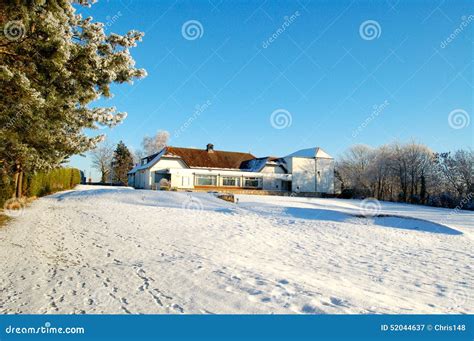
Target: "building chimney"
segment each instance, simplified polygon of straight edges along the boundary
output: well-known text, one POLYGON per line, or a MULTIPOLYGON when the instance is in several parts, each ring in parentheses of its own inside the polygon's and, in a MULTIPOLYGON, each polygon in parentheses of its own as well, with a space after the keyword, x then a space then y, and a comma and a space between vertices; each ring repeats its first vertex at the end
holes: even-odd
POLYGON ((210 143, 208 143, 206 147, 207 152, 211 153, 214 152, 214 145, 210 143))

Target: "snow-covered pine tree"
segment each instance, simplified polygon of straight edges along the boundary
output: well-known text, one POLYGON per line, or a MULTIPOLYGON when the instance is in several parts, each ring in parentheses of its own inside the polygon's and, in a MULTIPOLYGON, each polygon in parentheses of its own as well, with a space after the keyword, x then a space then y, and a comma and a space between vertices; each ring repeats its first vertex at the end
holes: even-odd
POLYGON ((144 34, 133 30, 123 35, 112 33, 106 36, 103 24, 77 14, 75 6, 90 6, 95 0, 78 0, 75 5, 71 1, 59 0, 37 1, 23 1, 5 0, 0 9, 0 143, 0 172, 16 179, 16 196, 21 195, 23 173, 49 169, 58 166, 69 156, 87 151, 103 140, 103 136, 88 137, 84 133, 84 128, 94 128, 98 125, 114 126, 126 118, 126 113, 117 111, 112 107, 93 107, 88 104, 102 96, 111 97, 110 87, 111 83, 122 83, 146 76, 145 70, 135 68, 135 63, 129 52, 141 39, 144 34))
POLYGON ((127 174, 133 167, 133 158, 132 154, 126 146, 121 140, 114 151, 114 155, 112 163, 113 170, 114 182, 117 183, 127 185, 128 183, 128 178, 127 174))

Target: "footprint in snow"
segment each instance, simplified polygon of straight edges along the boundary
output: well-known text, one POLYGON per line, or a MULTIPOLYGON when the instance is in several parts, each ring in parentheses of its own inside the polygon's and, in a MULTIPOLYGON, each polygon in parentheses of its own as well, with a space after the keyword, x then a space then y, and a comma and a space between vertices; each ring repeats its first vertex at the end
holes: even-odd
POLYGON ((307 304, 302 307, 301 312, 308 314, 324 314, 324 311, 318 308, 308 304, 307 304))
POLYGON ((332 304, 339 306, 343 306, 345 307, 346 305, 344 301, 344 300, 341 299, 336 297, 330 297, 330 300, 332 304))

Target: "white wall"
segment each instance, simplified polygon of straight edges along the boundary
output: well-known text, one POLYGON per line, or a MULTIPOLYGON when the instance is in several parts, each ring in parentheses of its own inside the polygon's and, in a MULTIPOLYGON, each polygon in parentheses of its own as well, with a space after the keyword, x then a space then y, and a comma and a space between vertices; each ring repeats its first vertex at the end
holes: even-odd
MULTIPOLYGON (((186 169, 188 168, 182 160, 178 159, 174 159, 162 158, 154 165, 150 168, 149 177, 149 183, 147 188, 152 188, 152 186, 155 182, 155 172, 164 171, 168 169, 186 169)), ((192 175, 187 174, 183 175, 179 174, 173 174, 171 177, 171 182, 169 186, 179 188, 193 188, 193 179, 192 175)))
POLYGON ((182 169, 187 168, 187 167, 182 160, 178 159, 170 159, 162 158, 154 165, 150 168, 151 172, 168 169, 168 168, 177 169, 182 169))
POLYGON ((263 180, 263 190, 275 191, 280 190, 281 190, 281 180, 268 177, 264 177, 263 180))
POLYGON ((316 169, 318 173, 317 184, 317 192, 323 193, 334 194, 334 160, 330 159, 318 158, 316 161, 316 169))
POLYGON ((299 192, 315 192, 316 188, 316 168, 315 159, 309 158, 292 157, 292 172, 293 176, 292 185, 292 191, 299 192))
POLYGON ((318 158, 289 157, 285 159, 291 174, 292 172, 292 191, 299 192, 313 192, 333 194, 334 192, 334 159, 318 158))

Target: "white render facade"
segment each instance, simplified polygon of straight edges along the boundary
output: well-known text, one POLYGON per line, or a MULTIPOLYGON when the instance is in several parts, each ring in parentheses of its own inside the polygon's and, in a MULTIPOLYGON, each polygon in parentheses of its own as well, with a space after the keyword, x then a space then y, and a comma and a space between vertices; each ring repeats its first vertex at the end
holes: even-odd
POLYGON ((170 188, 185 190, 201 189, 232 190, 254 190, 330 194, 334 194, 334 159, 319 148, 304 149, 282 158, 267 157, 257 158, 250 154, 220 151, 215 151, 212 144, 208 144, 206 149, 194 149, 188 148, 166 147, 157 154, 142 159, 141 164, 132 169, 128 174, 129 185, 139 189, 161 189, 165 183, 170 188))

